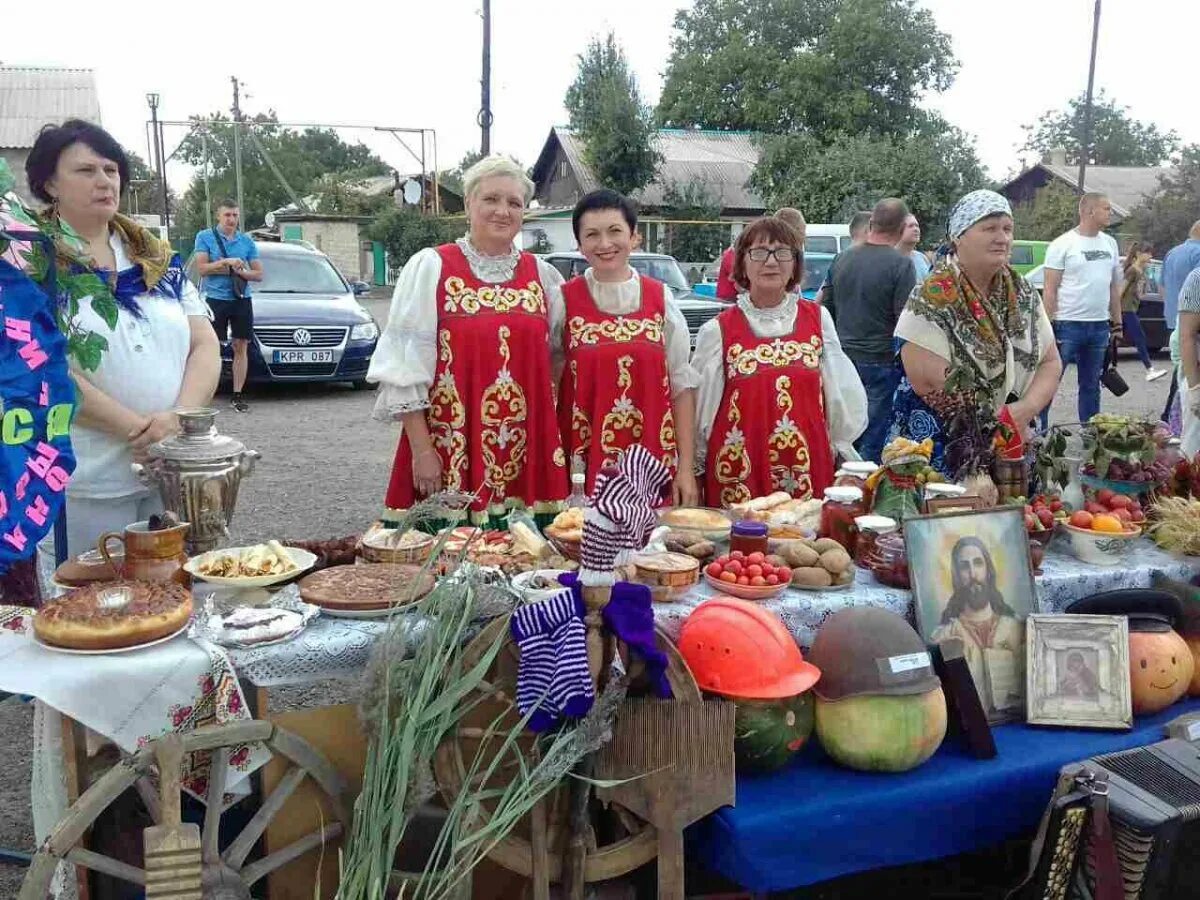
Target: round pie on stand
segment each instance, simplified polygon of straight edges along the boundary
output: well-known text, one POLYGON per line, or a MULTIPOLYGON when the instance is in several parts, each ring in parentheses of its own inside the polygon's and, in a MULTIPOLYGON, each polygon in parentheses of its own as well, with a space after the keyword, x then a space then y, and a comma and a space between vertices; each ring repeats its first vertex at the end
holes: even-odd
POLYGON ((186 626, 193 609, 191 593, 176 583, 162 582, 116 581, 82 587, 46 604, 36 612, 33 622, 35 636, 44 643, 69 649, 90 650, 112 650, 146 644, 172 634, 186 626))

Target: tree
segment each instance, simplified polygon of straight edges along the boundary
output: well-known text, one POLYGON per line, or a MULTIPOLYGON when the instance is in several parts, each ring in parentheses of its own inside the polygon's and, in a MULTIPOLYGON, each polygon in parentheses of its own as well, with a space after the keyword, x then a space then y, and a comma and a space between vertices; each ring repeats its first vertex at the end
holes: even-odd
POLYGON ((369 228, 370 239, 382 242, 388 251, 391 268, 398 270, 409 258, 422 249, 439 245, 454 240, 464 233, 464 225, 461 218, 426 216, 414 207, 393 207, 381 215, 369 228))
MULTIPOLYGON (((163 215, 161 184, 157 174, 137 153, 127 152, 130 174, 129 184, 124 199, 122 211, 128 214, 163 215)), ((179 205, 178 197, 168 184, 168 199, 174 221, 179 205)))
POLYGON ((1024 240, 1034 240, 1051 241, 1078 224, 1079 194, 1058 181, 1053 181, 1040 191, 1032 202, 1014 207, 1014 237, 1024 240))
POLYGON ((767 138, 751 183, 771 206, 794 206, 802 210, 809 221, 847 222, 855 211, 871 208, 878 200, 888 196, 902 197, 932 240, 942 235, 951 205, 966 192, 987 185, 972 141, 964 132, 932 117, 924 128, 905 139, 868 133, 836 136, 826 145, 808 133, 767 138))
MULTIPOLYGON (((1158 166, 1179 149, 1179 137, 1174 130, 1163 132, 1156 125, 1135 120, 1129 113, 1129 107, 1119 105, 1102 90, 1093 100, 1089 164, 1116 166, 1158 166)), ((1023 126, 1028 138, 1021 150, 1045 155, 1057 149, 1065 149, 1068 163, 1078 166, 1082 148, 1086 93, 1070 100, 1066 110, 1048 110, 1034 124, 1023 126)))
POLYGON ((722 206, 710 193, 702 182, 694 180, 681 185, 673 183, 665 186, 663 216, 668 222, 665 229, 665 252, 684 262, 707 262, 719 256, 724 248, 729 235, 729 227, 717 224, 672 224, 669 220, 681 220, 689 222, 718 220, 722 206))
POLYGON ((1176 164, 1171 171, 1160 179, 1159 191, 1131 214, 1131 224, 1142 240, 1149 241, 1160 255, 1186 238, 1193 223, 1200 219, 1200 144, 1192 144, 1183 148, 1176 164))
MULTIPOLYGON (((333 173, 353 179, 389 173, 389 167, 362 143, 347 144, 333 130, 312 128, 299 131, 278 126, 274 112, 255 116, 251 126, 242 129, 243 206, 242 221, 245 228, 262 225, 266 213, 290 203, 291 198, 269 167, 258 147, 260 142, 292 188, 300 197, 309 194, 318 178, 333 173)), ((206 128, 211 199, 216 202, 225 197, 235 197, 233 124, 229 119, 218 114, 210 118, 206 128)), ((184 196, 180 213, 180 227, 198 231, 207 221, 202 173, 197 172, 184 196)), ((197 129, 180 146, 178 153, 181 161, 200 169, 205 163, 205 142, 197 129)))
POLYGON ((568 88, 564 102, 569 114, 571 127, 584 143, 587 160, 600 183, 627 194, 643 188, 653 180, 661 157, 653 147, 654 126, 652 113, 642 101, 636 80, 614 35, 611 31, 604 40, 594 39, 579 57, 579 71, 573 84, 568 88))
POLYGON ((475 150, 468 150, 454 168, 441 173, 439 177, 440 183, 461 195, 463 190, 463 177, 468 169, 483 158, 483 154, 475 150))
POLYGON ((667 126, 749 130, 770 134, 806 132, 826 141, 838 134, 871 131, 887 135, 905 135, 923 120, 917 104, 924 93, 948 89, 958 68, 948 35, 938 29, 935 17, 912 0, 696 0, 694 7, 679 11, 657 116, 667 126))

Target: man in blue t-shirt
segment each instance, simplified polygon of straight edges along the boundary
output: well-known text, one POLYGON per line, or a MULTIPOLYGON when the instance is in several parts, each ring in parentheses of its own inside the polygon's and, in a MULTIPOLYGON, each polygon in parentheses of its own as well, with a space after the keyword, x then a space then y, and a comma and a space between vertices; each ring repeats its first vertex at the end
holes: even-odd
POLYGON ((203 278, 202 287, 213 316, 213 324, 219 340, 223 342, 232 336, 233 359, 232 364, 233 390, 232 407, 239 412, 248 412, 248 406, 242 394, 247 376, 249 342, 252 338, 253 318, 250 282, 261 281, 263 272, 258 249, 253 239, 238 230, 240 212, 236 201, 227 199, 220 202, 216 212, 217 226, 197 232, 194 248, 197 270, 203 278))

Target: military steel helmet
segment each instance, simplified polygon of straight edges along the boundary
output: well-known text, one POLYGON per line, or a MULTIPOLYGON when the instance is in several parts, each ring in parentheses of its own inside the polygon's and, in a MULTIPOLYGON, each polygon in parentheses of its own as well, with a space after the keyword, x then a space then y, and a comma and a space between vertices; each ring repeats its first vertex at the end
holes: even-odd
POLYGON ((858 695, 911 695, 925 693, 941 685, 933 670, 930 656, 922 639, 904 618, 887 610, 867 605, 840 610, 828 618, 819 630, 808 657, 809 661, 821 670, 822 675, 813 690, 822 700, 835 701, 858 695))

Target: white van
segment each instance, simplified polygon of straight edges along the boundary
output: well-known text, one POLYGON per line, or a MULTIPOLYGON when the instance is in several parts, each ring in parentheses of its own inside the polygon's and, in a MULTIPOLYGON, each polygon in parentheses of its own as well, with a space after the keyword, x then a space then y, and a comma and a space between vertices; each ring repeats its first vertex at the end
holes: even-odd
POLYGON ((849 224, 820 224, 808 223, 805 230, 806 234, 804 247, 805 253, 828 253, 835 254, 849 248, 851 244, 849 224))

